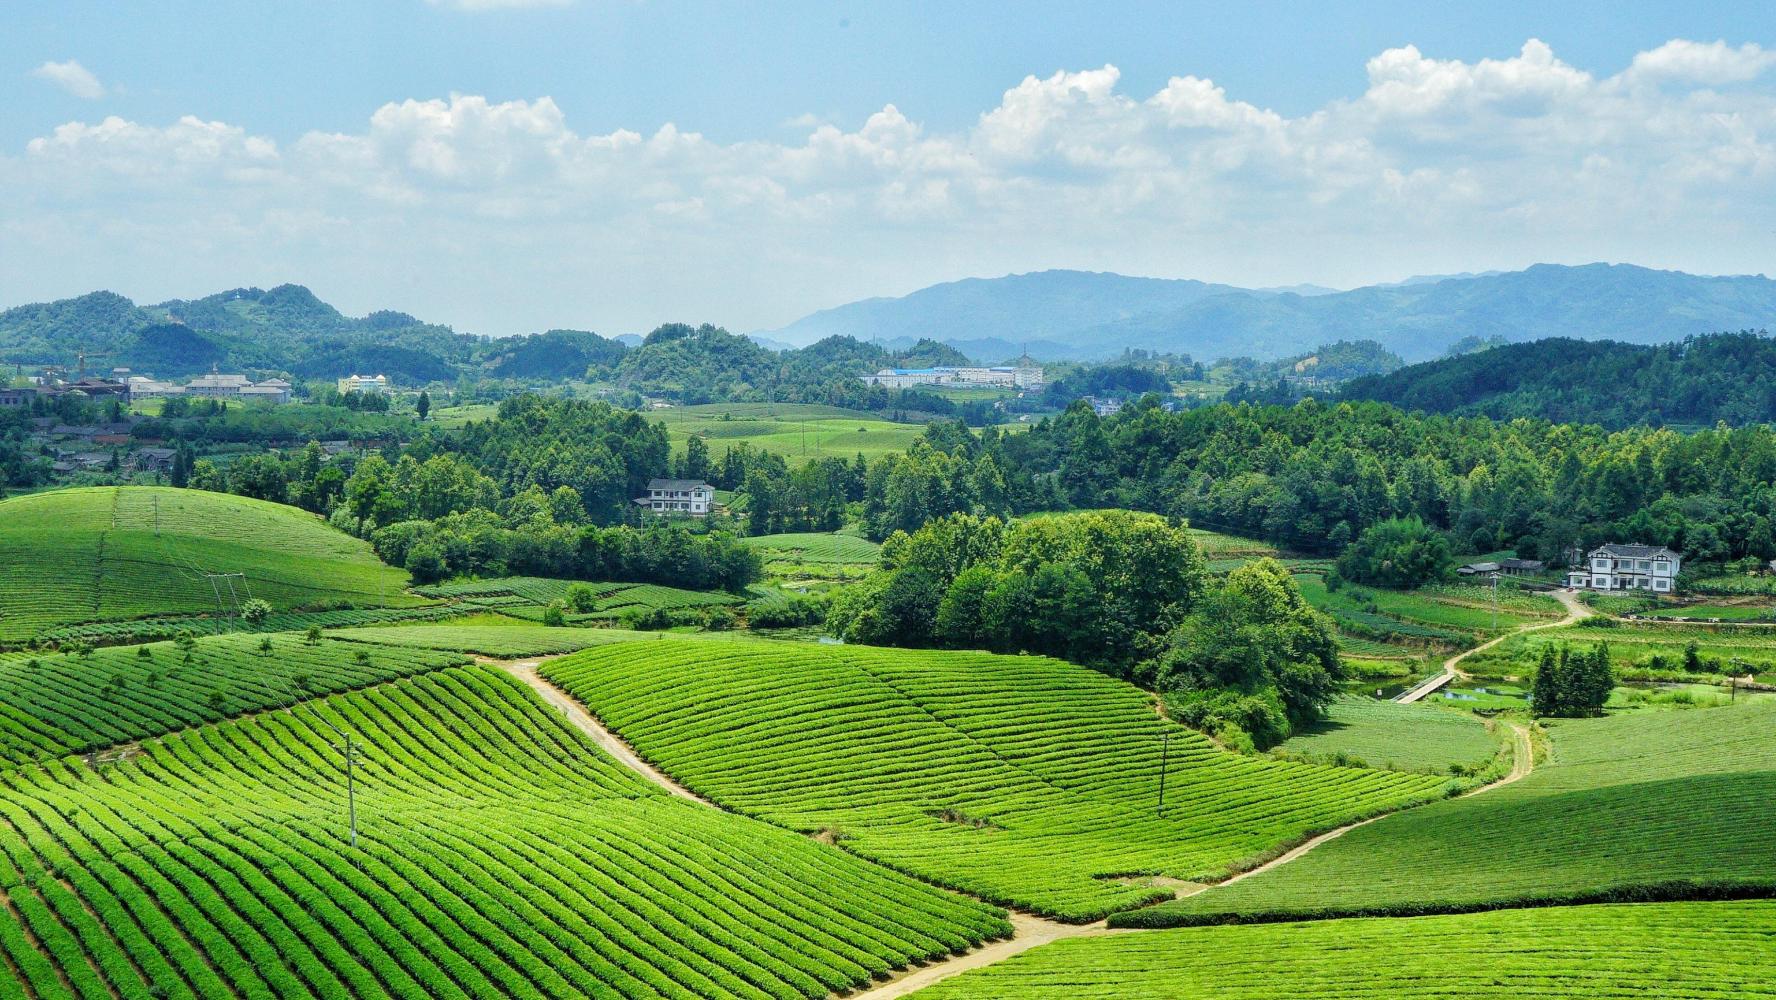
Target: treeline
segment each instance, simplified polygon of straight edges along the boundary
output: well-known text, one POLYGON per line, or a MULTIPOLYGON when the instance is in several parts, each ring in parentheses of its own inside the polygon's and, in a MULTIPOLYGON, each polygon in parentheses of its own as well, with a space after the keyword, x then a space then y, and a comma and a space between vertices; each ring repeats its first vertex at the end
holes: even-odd
POLYGON ((1562 422, 1599 424, 1607 428, 1670 424, 1707 425, 1719 422, 1738 425, 1776 421, 1776 343, 1763 330, 1689 337, 1679 342, 1653 346, 1559 338, 1512 344, 1404 368, 1391 373, 1352 381, 1341 390, 1341 399, 1384 401, 1406 409, 1507 419, 1526 417, 1562 422))
POLYGON ((399 521, 377 530, 369 537, 376 552, 385 562, 406 568, 420 584, 461 576, 536 576, 584 580, 656 583, 682 588, 740 590, 760 577, 763 562, 757 552, 724 533, 697 534, 679 525, 656 524, 643 528, 624 526, 601 527, 553 522, 545 510, 529 517, 480 509, 431 520, 399 521))
MULTIPOLYGON (((1766 426, 1709 429, 1689 434, 1645 427, 1608 433, 1598 427, 1411 414, 1383 404, 1302 402, 1291 407, 1217 405, 1173 414, 1148 401, 1105 419, 1080 404, 1022 434, 974 433, 950 425, 934 427, 928 435, 951 466, 993 464, 1005 486, 1005 506, 1012 510, 1120 507, 1188 518, 1200 526, 1248 535, 1306 552, 1337 554, 1367 527, 1392 518, 1415 518, 1450 536, 1458 552, 1514 548, 1524 557, 1560 560, 1567 551, 1617 539, 1666 545, 1700 563, 1776 557, 1776 430, 1766 426)), ((938 484, 927 483, 918 494, 964 510, 973 502, 994 510, 974 489, 950 498, 938 484)), ((916 449, 903 461, 930 464, 916 449)))
POLYGON ((1156 515, 1108 510, 1007 521, 960 513, 932 520, 913 532, 895 532, 882 548, 882 570, 835 595, 827 627, 850 642, 1040 653, 1087 664, 1164 692, 1177 717, 1238 746, 1270 747, 1322 713, 1343 675, 1331 622, 1304 602, 1286 568, 1269 559, 1238 568, 1221 581, 1211 581, 1197 545, 1187 530, 1156 515))

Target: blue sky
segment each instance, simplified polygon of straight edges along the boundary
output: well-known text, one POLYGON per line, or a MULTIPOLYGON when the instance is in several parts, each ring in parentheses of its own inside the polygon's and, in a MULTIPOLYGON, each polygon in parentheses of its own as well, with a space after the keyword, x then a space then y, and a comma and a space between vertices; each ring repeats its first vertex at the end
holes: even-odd
POLYGON ((1763 271, 1776 245, 1776 7, 1750 3, 1322 4, 763 4, 384 0, 346 3, 46 3, 0 9, 0 180, 14 193, 0 217, 0 306, 110 287, 145 301, 290 279, 355 312, 388 305, 487 334, 569 325, 621 333, 675 318, 767 329, 821 306, 963 276, 1067 266, 1259 284, 1357 284, 1418 273, 1609 258, 1707 272, 1763 271))

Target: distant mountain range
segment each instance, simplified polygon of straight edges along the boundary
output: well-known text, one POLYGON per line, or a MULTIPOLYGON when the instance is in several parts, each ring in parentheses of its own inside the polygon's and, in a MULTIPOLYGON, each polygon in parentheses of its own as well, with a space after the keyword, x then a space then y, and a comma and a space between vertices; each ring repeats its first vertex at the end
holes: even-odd
POLYGON ((817 312, 787 326, 754 335, 800 345, 839 333, 896 347, 924 337, 942 341, 979 360, 1002 360, 1026 350, 1040 359, 1102 359, 1132 348, 1187 354, 1202 361, 1242 355, 1274 360, 1338 340, 1373 340, 1409 361, 1432 360, 1467 338, 1527 341, 1556 336, 1651 344, 1707 332, 1768 327, 1776 320, 1776 282, 1759 275, 1716 277, 1609 264, 1573 266, 1538 264, 1522 271, 1425 277, 1344 291, 1253 289, 1188 280, 1145 278, 1077 271, 1051 271, 938 284, 898 298, 873 298, 817 312))

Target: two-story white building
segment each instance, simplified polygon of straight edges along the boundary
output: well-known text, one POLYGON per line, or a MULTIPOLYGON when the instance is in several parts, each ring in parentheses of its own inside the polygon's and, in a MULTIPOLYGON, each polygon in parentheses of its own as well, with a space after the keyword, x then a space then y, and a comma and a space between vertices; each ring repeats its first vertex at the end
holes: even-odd
POLYGON ((1569 572, 1568 585, 1575 588, 1603 591, 1643 590, 1661 593, 1673 593, 1681 565, 1681 555, 1662 546, 1612 543, 1600 546, 1587 554, 1584 565, 1569 572))
POLYGON ((652 479, 648 485, 648 495, 632 500, 637 505, 658 515, 678 515, 703 516, 712 512, 714 489, 702 480, 652 479))

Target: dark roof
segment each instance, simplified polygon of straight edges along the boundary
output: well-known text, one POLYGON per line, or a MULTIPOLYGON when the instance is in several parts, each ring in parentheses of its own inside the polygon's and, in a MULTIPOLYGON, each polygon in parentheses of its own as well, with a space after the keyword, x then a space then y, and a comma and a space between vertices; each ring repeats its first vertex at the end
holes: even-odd
POLYGON ((1545 569, 1545 562, 1538 560, 1531 560, 1512 558, 1507 558, 1500 561, 1500 567, 1507 569, 1514 569, 1532 571, 1539 571, 1545 569))
POLYGON ((1500 564, 1496 562, 1479 562, 1463 565, 1458 570, 1475 573, 1494 572, 1500 570, 1500 564))
POLYGON ((1662 555, 1677 559, 1680 555, 1665 547, 1636 544, 1626 544, 1610 543, 1598 547, 1592 552, 1615 558, 1649 558, 1662 555))
POLYGON ((651 479, 648 484, 649 491, 658 490, 685 491, 702 488, 709 488, 705 480, 678 479, 651 479))

